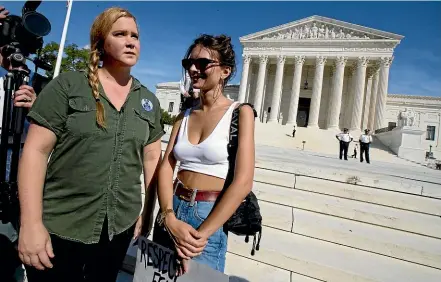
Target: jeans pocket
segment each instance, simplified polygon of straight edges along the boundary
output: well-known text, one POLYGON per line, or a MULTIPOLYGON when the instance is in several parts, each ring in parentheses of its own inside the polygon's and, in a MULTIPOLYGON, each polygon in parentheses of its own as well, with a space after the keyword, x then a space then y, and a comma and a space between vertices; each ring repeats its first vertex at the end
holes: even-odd
POLYGON ((201 223, 207 218, 214 206, 214 202, 196 202, 194 206, 194 216, 197 220, 201 221, 201 223))

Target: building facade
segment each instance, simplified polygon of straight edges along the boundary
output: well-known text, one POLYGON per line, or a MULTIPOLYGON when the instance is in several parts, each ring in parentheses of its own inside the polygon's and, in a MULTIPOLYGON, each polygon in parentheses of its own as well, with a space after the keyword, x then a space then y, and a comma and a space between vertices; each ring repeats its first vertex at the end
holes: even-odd
MULTIPOLYGON (((355 134, 367 128, 374 130, 392 127, 397 123, 398 114, 406 108, 412 108, 416 115, 416 125, 427 132, 425 145, 439 148, 441 113, 441 98, 403 95, 388 95, 389 70, 393 65, 394 49, 400 44, 403 36, 319 16, 314 16, 241 37, 240 41, 243 46, 243 65, 240 85, 227 85, 225 92, 231 99, 254 104, 260 122, 301 126, 313 129, 324 129, 339 130, 345 127, 355 134)), ((180 100, 177 82, 157 84, 157 94, 163 108, 173 114, 177 113, 180 100)))

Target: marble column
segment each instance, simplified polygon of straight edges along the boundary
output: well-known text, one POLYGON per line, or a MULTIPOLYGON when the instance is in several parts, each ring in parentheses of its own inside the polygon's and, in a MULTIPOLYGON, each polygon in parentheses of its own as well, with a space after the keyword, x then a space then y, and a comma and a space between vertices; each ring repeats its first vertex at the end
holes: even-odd
POLYGON ((302 70, 303 65, 305 60, 305 56, 295 56, 295 61, 294 70, 293 81, 290 99, 288 117, 287 121, 287 125, 296 125, 297 114, 298 110, 298 106, 300 90, 300 86, 302 70))
POLYGON ((355 74, 355 68, 352 64, 346 70, 348 74, 347 77, 348 81, 347 88, 347 102, 344 109, 344 116, 343 127, 348 128, 352 127, 351 126, 351 120, 352 112, 354 101, 354 88, 355 82, 354 82, 356 77, 355 74))
POLYGON ((371 98, 369 111, 369 115, 367 127, 373 131, 373 128, 375 124, 375 112, 377 96, 379 80, 379 65, 378 63, 374 66, 373 71, 373 78, 372 85, 371 98))
POLYGON ((326 57, 322 56, 316 56, 316 62, 315 73, 314 77, 312 94, 310 108, 308 123, 308 128, 318 128, 318 123, 320 108, 321 96, 322 92, 323 80, 324 68, 326 61, 326 57))
POLYGON ((362 117, 362 113, 363 101, 365 87, 366 71, 367 65, 369 60, 365 57, 358 57, 355 65, 356 69, 355 75, 354 94, 354 100, 352 110, 351 122, 351 126, 350 131, 360 131, 362 117))
POLYGON ((371 100, 373 87, 373 79, 374 73, 372 68, 367 69, 367 81, 365 98, 364 109, 362 125, 362 130, 368 128, 368 124, 370 107, 371 100))
POLYGON ((393 57, 382 57, 380 61, 380 68, 379 81, 377 97, 376 106, 376 112, 374 130, 386 127, 387 124, 384 118, 384 114, 386 109, 386 105, 387 99, 389 72, 390 66, 393 60, 393 57))
POLYGON ((245 102, 247 91, 248 82, 250 65, 251 60, 251 56, 247 55, 243 55, 243 62, 242 75, 240 83, 239 93, 238 97, 238 101, 241 103, 245 102))
POLYGON ((339 120, 341 108, 341 102, 343 85, 344 75, 344 69, 347 61, 347 57, 342 56, 338 56, 335 61, 335 71, 332 91, 329 110, 328 114, 328 118, 327 129, 339 129, 339 120))
POLYGON ((269 117, 268 122, 278 122, 279 111, 280 107, 280 101, 282 89, 283 76, 284 72, 284 66, 286 58, 287 57, 283 55, 279 55, 277 58, 277 64, 275 78, 274 86, 272 96, 271 107, 271 111, 269 117))
POLYGON ((264 85, 265 81, 267 64, 268 60, 268 56, 266 55, 260 55, 259 58, 259 67, 257 81, 256 88, 256 92, 254 100, 254 107, 256 111, 258 116, 260 119, 261 113, 262 102, 264 89, 264 85))

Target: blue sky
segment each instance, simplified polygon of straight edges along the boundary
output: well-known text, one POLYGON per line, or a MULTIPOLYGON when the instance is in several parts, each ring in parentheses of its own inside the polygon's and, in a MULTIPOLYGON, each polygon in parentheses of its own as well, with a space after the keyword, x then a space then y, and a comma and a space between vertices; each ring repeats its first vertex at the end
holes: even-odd
MULTIPOLYGON (((178 81, 182 72, 180 62, 192 40, 201 33, 218 34, 223 33, 232 37, 238 61, 238 71, 231 83, 240 83, 242 63, 241 57, 242 47, 239 42, 239 37, 314 15, 324 16, 405 36, 394 52, 395 58, 391 68, 389 84, 389 93, 435 96, 441 96, 441 2, 314 2, 167 2, 133 2, 123 1, 92 2, 74 1, 67 38, 68 42, 83 46, 88 44, 90 27, 95 17, 106 8, 116 5, 129 9, 136 17, 140 26, 141 58, 132 73, 154 92, 156 83, 170 81, 178 81)), ((60 41, 66 10, 66 2, 43 1, 38 10, 48 17, 52 25, 52 32, 45 38, 45 42, 60 41)), ((19 14, 24 1, 2 2, 14 14, 19 14)))

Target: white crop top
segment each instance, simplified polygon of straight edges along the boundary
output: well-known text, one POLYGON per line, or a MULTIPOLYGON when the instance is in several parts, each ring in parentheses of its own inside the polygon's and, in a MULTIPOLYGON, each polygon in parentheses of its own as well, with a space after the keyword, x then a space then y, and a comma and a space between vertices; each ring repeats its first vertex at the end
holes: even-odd
POLYGON ((229 130, 233 111, 237 102, 234 102, 228 109, 216 126, 211 134, 203 141, 197 145, 191 144, 188 139, 188 121, 191 113, 191 109, 187 109, 184 115, 173 151, 175 159, 180 161, 179 171, 186 170, 200 173, 225 179, 226 178, 229 166, 227 148, 229 140, 229 130))

